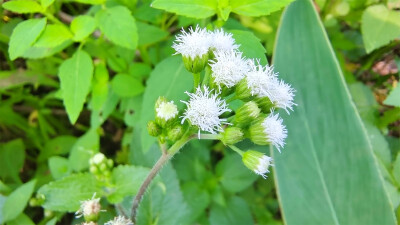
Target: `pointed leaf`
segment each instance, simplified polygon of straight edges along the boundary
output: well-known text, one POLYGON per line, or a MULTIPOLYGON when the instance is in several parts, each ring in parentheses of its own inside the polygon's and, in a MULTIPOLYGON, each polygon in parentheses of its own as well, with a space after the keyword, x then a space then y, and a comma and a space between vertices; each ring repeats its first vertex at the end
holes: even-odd
POLYGON ((274 66, 281 77, 292 84, 297 91, 295 100, 298 105, 290 115, 283 116, 288 129, 288 135, 287 144, 280 154, 273 150, 278 191, 284 218, 287 224, 395 224, 393 209, 390 203, 368 139, 360 118, 352 102, 337 60, 312 2, 307 0, 298 0, 290 5, 283 15, 277 40, 274 59, 274 66))

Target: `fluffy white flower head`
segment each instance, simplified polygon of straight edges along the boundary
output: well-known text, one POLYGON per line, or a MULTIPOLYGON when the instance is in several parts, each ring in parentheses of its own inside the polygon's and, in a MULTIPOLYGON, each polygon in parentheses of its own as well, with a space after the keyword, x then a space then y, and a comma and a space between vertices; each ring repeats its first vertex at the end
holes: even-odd
POLYGON ((246 79, 249 90, 250 88, 250 92, 253 96, 255 95, 261 97, 269 96, 269 90, 270 86, 277 78, 277 74, 273 72, 273 68, 271 65, 271 67, 267 65, 266 66, 262 66, 259 62, 249 61, 249 64, 250 70, 247 74, 246 79))
POLYGON ((235 50, 239 48, 239 45, 235 44, 235 41, 231 33, 229 33, 225 32, 221 27, 221 29, 217 29, 212 32, 210 32, 211 39, 210 43, 210 47, 212 50, 219 51, 231 51, 235 50))
POLYGON ((156 108, 157 116, 158 117, 163 119, 166 121, 175 118, 178 113, 178 111, 177 107, 172 100, 169 102, 163 102, 156 108))
POLYGON ((273 82, 274 84, 269 89, 269 93, 268 97, 270 98, 271 102, 275 104, 276 107, 284 109, 288 114, 290 114, 289 110, 293 110, 293 105, 297 105, 293 102, 294 98, 294 94, 295 90, 288 84, 281 80, 279 81, 277 80, 273 82))
POLYGON ((284 146, 285 144, 285 140, 287 136, 287 130, 285 126, 284 124, 283 126, 283 119, 279 117, 279 114, 275 114, 271 112, 268 117, 266 117, 262 123, 266 137, 271 144, 274 145, 280 152, 280 148, 284 146))
POLYGON ((182 27, 182 33, 177 36, 175 41, 172 46, 176 50, 177 54, 181 54, 185 57, 190 57, 188 58, 194 59, 197 57, 201 57, 206 54, 208 54, 210 43, 210 34, 205 28, 201 29, 197 25, 194 31, 192 27, 189 28, 189 32, 186 32, 182 27))
POLYGON ((187 108, 184 113, 182 117, 182 123, 187 119, 193 125, 199 127, 199 136, 200 134, 200 130, 209 132, 214 133, 217 131, 223 131, 222 124, 227 124, 226 119, 220 119, 219 116, 225 112, 231 111, 227 106, 226 101, 219 98, 217 93, 212 94, 213 90, 208 90, 208 86, 204 86, 203 89, 199 86, 197 88, 195 93, 191 93, 185 92, 190 96, 189 102, 181 101, 186 104, 187 108))
POLYGON ((210 64, 212 71, 212 76, 216 84, 220 87, 222 84, 229 88, 233 87, 235 85, 244 78, 246 74, 249 70, 249 65, 246 59, 243 58, 241 52, 229 51, 217 51, 213 53, 215 54, 215 60, 210 60, 210 64))
POLYGON ((104 224, 106 225, 134 225, 132 221, 131 220, 126 218, 122 216, 118 216, 116 217, 112 220, 107 222, 107 223, 104 224))
POLYGON ((272 164, 272 158, 268 156, 264 155, 263 156, 258 158, 258 162, 257 167, 254 171, 256 174, 261 175, 265 180, 266 176, 267 178, 266 173, 269 173, 269 166, 273 165, 272 164))
POLYGON ((91 199, 83 201, 81 201, 80 209, 75 213, 76 217, 79 218, 83 216, 96 215, 101 211, 101 206, 99 202, 100 200, 100 198, 95 198, 96 193, 95 192, 93 196, 91 199))

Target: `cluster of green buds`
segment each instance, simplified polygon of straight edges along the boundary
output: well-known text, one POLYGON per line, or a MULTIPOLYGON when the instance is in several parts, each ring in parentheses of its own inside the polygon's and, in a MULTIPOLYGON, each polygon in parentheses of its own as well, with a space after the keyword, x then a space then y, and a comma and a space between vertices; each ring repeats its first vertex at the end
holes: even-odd
POLYGON ((288 113, 293 110, 294 102, 294 90, 291 86, 280 79, 272 66, 261 64, 259 59, 249 59, 243 56, 243 52, 239 50, 240 45, 236 44, 232 34, 226 32, 222 29, 211 31, 197 27, 194 29, 190 27, 188 33, 184 30, 178 35, 172 47, 176 50, 176 54, 181 54, 186 69, 193 74, 194 82, 194 92, 186 92, 189 97, 189 101, 182 101, 186 106, 181 115, 175 104, 160 96, 156 103, 156 119, 148 123, 148 130, 150 135, 158 137, 161 143, 168 139, 174 142, 183 136, 183 125, 189 133, 197 131, 198 139, 217 139, 241 155, 244 165, 256 173, 261 175, 265 178, 265 174, 269 172, 268 168, 272 165, 272 158, 254 150, 242 151, 234 145, 247 138, 257 145, 273 145, 279 150, 284 147, 287 131, 282 119, 274 110, 283 109, 288 113), (233 110, 229 103, 234 101, 240 105, 233 110), (177 118, 181 118, 180 124, 177 118))
POLYGON ((104 181, 111 177, 111 171, 113 167, 113 163, 114 164, 112 159, 107 159, 105 155, 101 153, 96 153, 89 161, 90 167, 89 169, 91 173, 95 175, 96 179, 104 181))
POLYGON ((180 123, 177 116, 179 112, 177 107, 173 101, 169 101, 164 97, 159 97, 155 104, 155 120, 149 121, 147 125, 148 132, 151 136, 158 137, 160 143, 164 143, 168 140, 174 142, 178 140, 182 137, 183 133, 183 127, 180 123))

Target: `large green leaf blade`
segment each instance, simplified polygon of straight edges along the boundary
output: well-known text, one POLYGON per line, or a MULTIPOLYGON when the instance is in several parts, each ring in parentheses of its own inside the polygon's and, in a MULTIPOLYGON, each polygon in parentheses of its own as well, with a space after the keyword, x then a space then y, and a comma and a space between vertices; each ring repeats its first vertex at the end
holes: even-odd
POLYGON ((286 81, 290 82, 297 90, 296 102, 298 106, 290 116, 284 116, 284 120, 287 125, 289 134, 285 148, 280 155, 274 150, 275 167, 278 191, 285 221, 289 224, 395 224, 393 209, 385 192, 382 180, 363 126, 354 106, 351 101, 336 59, 323 28, 311 1, 299 0, 289 6, 283 16, 276 44, 274 63, 276 69, 286 81))
POLYGON ((213 0, 156 0, 150 5, 157 9, 161 9, 181 15, 194 18, 200 19, 209 17, 215 14, 217 9, 217 1, 213 0))
POLYGON ((238 14, 244 15, 247 16, 258 16, 267 15, 271 13, 279 10, 294 0, 231 0, 230 3, 231 8, 232 6, 232 11, 238 14))

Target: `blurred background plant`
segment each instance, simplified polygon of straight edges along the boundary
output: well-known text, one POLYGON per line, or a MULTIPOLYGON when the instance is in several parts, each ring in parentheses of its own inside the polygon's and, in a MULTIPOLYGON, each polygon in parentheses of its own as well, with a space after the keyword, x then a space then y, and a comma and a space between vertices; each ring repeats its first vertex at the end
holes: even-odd
MULTIPOLYGON (((0 156, 0 224, 77 224, 83 222, 71 213, 79 209, 80 202, 89 199, 96 193, 105 212, 101 212, 100 224, 129 209, 134 195, 161 152, 154 139, 147 134, 146 123, 155 116, 153 110, 156 99, 162 95, 176 102, 180 109, 184 106, 179 101, 192 86, 192 75, 185 70, 179 56, 171 56, 174 52, 171 46, 177 32, 183 27, 199 24, 203 27, 221 27, 231 32, 242 48, 255 49, 249 54, 275 64, 278 70, 290 80, 295 76, 283 67, 301 71, 290 59, 307 55, 295 47, 310 46, 305 52, 328 48, 329 44, 319 32, 313 33, 319 22, 313 15, 314 9, 320 17, 340 66, 336 73, 334 67, 326 73, 299 73, 299 79, 304 78, 318 88, 322 100, 338 99, 347 104, 339 109, 346 115, 356 115, 346 108, 348 101, 341 83, 330 84, 328 77, 340 77, 341 70, 363 124, 352 138, 365 140, 361 145, 348 144, 358 157, 346 155, 345 159, 360 159, 359 165, 372 165, 367 167, 347 167, 348 162, 339 157, 330 159, 336 163, 336 172, 330 173, 337 179, 330 182, 328 173, 333 169, 321 170, 329 195, 336 192, 331 185, 337 181, 341 169, 354 174, 354 181, 364 172, 377 193, 388 193, 391 207, 387 206, 385 198, 373 206, 383 210, 393 207, 393 211, 397 210, 400 200, 400 88, 398 84, 400 63, 400 0, 318 0, 313 2, 314 8, 308 6, 308 1, 296 0, 290 7, 305 7, 307 14, 283 9, 293 0, 189 1, 181 0, 129 1, 125 0, 14 0, 3 2, 0 11, 0 156), (303 32, 292 36, 284 35, 291 30, 290 18, 303 18, 303 32), (380 174, 375 174, 373 159, 369 156, 367 142, 372 144, 380 174), (287 52, 277 37, 288 38, 287 52), (98 164, 94 157, 100 152, 104 155, 98 164), (305 42, 295 45, 305 35, 309 35, 305 42), (379 188, 381 174, 385 189, 379 188), (327 89, 322 85, 326 75, 327 89), (280 22, 285 15, 288 23, 280 22)), ((283 171, 301 170, 313 162, 290 161, 293 168, 282 166, 280 158, 293 153, 297 148, 305 151, 311 147, 289 144, 277 158, 276 172, 269 175, 269 179, 259 179, 241 164, 238 156, 231 154, 220 141, 192 141, 162 171, 145 197, 139 209, 137 224, 279 224, 296 222, 297 214, 303 214, 310 219, 306 222, 322 223, 318 218, 325 217, 323 209, 316 208, 312 199, 293 198, 292 203, 284 198, 289 190, 298 196, 306 192, 319 194, 318 190, 306 190, 296 183, 298 179, 304 179, 304 183, 313 184, 313 180, 307 180, 307 173, 288 180, 288 184, 282 183, 283 171), (317 214, 305 213, 299 207, 296 213, 290 209, 303 204, 313 208, 317 214)), ((328 164, 318 152, 330 148, 334 155, 343 141, 333 125, 331 133, 316 137, 321 142, 316 141, 317 168, 328 164), (335 141, 332 146, 327 144, 328 139, 335 141)), ((360 123, 327 116, 335 113, 334 109, 321 113, 315 113, 315 119, 357 127, 360 123)), ((326 53, 321 61, 302 62, 306 65, 326 67, 336 57, 326 53)), ((300 99, 298 112, 311 102, 301 96, 309 89, 300 85, 296 88, 300 99)), ((341 219, 340 205, 334 198, 332 207, 341 224, 354 220, 341 219)), ((391 215, 375 213, 385 221, 391 215)), ((367 198, 359 200, 365 204, 376 202, 367 198)), ((256 149, 265 153, 270 150, 264 147, 256 149)), ((288 127, 290 137, 291 127, 296 127, 293 121, 288 127)), ((358 199, 353 194, 341 197, 358 199)), ((318 101, 315 110, 319 110, 318 101)))

